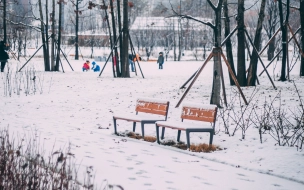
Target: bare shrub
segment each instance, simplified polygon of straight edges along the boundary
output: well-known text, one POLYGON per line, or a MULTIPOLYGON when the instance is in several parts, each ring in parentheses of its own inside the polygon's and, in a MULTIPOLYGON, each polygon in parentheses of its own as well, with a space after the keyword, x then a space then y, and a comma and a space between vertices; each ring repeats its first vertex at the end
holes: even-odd
POLYGON ((8 68, 4 78, 2 78, 3 82, 4 90, 4 96, 8 96, 10 97, 15 94, 19 96, 23 93, 27 96, 28 95, 34 95, 38 93, 42 94, 44 90, 44 72, 38 72, 33 68, 28 68, 24 71, 22 72, 18 72, 18 68, 16 68, 14 72, 11 67, 11 66, 8 65, 7 69, 8 68))
POLYGON ((131 132, 130 132, 126 134, 128 137, 136 139, 142 139, 142 136, 137 133, 131 132))
POLYGON ((183 150, 187 150, 187 143, 186 145, 185 143, 181 141, 172 146, 183 150))
POLYGON ((249 127, 253 126, 253 122, 249 119, 252 115, 257 102, 253 102, 253 100, 258 90, 254 89, 250 97, 247 105, 244 104, 241 95, 237 90, 233 88, 231 92, 232 93, 230 97, 229 104, 227 101, 227 106, 223 108, 219 109, 217 119, 222 123, 223 123, 225 129, 225 133, 229 135, 230 136, 234 136, 238 130, 241 130, 242 138, 243 139, 245 139, 246 133, 249 127))
POLYGON ((144 139, 144 141, 151 142, 156 142, 156 137, 150 136, 145 136, 144 139))
POLYGON ((173 140, 165 140, 160 143, 160 144, 168 146, 172 146, 176 145, 176 142, 173 140))
POLYGON ((212 152, 218 150, 219 150, 218 147, 218 146, 206 144, 207 143, 201 143, 203 144, 194 145, 196 144, 191 144, 189 150, 195 152, 203 152, 207 153, 212 152))
MULTIPOLYGON (((68 189, 78 190, 82 189, 89 190, 98 189, 94 184, 93 166, 87 167, 83 182, 81 182, 77 179, 78 173, 77 175, 78 169, 74 161, 75 155, 70 151, 70 147, 64 150, 58 150, 53 152, 47 156, 44 155, 44 150, 39 150, 40 148, 37 139, 30 139, 28 143, 25 143, 24 137, 18 142, 15 138, 11 136, 8 130, 0 129, 0 189, 10 190, 19 189, 35 189, 40 190, 51 189, 55 189, 70 190, 68 189)), ((111 186, 107 184, 104 189, 108 189, 111 186)), ((115 187, 112 184, 111 187, 115 187)))

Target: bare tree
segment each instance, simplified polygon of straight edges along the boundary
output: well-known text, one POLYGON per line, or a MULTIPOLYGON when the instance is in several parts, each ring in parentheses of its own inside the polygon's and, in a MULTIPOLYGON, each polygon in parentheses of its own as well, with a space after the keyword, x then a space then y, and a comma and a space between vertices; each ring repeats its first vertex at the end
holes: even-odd
POLYGON ((55 71, 55 26, 56 22, 55 15, 55 0, 52 0, 52 8, 51 19, 52 23, 51 28, 52 33, 51 42, 51 70, 54 71, 55 71))
POLYGON ((274 34, 277 27, 278 21, 278 17, 277 19, 278 13, 278 7, 276 2, 274 1, 266 1, 266 22, 263 23, 263 27, 269 40, 270 39, 272 38, 272 39, 269 43, 268 51, 267 52, 269 62, 274 56, 275 51, 275 47, 276 37, 271 38, 274 34))
POLYGON ((122 40, 122 45, 121 56, 122 54, 121 61, 121 77, 125 78, 129 78, 130 76, 129 66, 128 55, 128 50, 129 36, 128 19, 128 0, 123 0, 123 27, 122 40))
POLYGON ((246 68, 245 49, 245 36, 244 13, 244 0, 238 0, 238 12, 236 20, 237 18, 238 31, 237 36, 238 40, 237 55, 238 59, 237 60, 237 76, 238 82, 240 85, 241 86, 246 86, 246 68))
MULTIPOLYGON (((232 47, 231 38, 228 38, 225 45, 226 45, 226 49, 227 59, 229 63, 233 73, 236 75, 235 70, 233 56, 232 47)), ((224 0, 223 3, 223 8, 225 20, 225 37, 227 37, 230 33, 230 19, 228 13, 228 5, 227 0, 224 0)), ((235 83, 233 79, 232 78, 231 74, 229 72, 230 85, 235 85, 235 83)))
MULTIPOLYGON (((48 45, 48 37, 47 26, 45 29, 45 25, 43 21, 44 20, 43 13, 42 3, 41 0, 38 0, 39 9, 40 15, 41 31, 42 45, 44 57, 44 61, 45 71, 50 71, 50 67, 48 45)), ((48 0, 46 0, 46 7, 45 12, 46 10, 46 15, 48 15, 48 11, 47 13, 48 7, 47 9, 48 0)), ((48 22, 47 18, 46 21, 47 22, 48 22)))
MULTIPOLYGON (((253 49, 251 55, 250 66, 248 72, 248 77, 247 82, 248 86, 255 86, 256 84, 257 74, 258 56, 258 52, 255 51, 253 47, 253 49)), ((264 16, 265 6, 266 0, 262 0, 260 9, 258 21, 256 29, 254 41, 254 45, 257 50, 260 50, 261 39, 262 35, 262 25, 264 20, 264 16)))
MULTIPOLYGON (((117 40, 117 35, 116 26, 114 12, 113 1, 110 0, 110 7, 111 11, 110 13, 112 22, 113 36, 113 40, 115 44, 116 38, 117 40)), ((118 63, 117 62, 119 55, 118 57, 117 45, 114 44, 114 56, 112 57, 114 57, 113 61, 116 62, 116 76, 119 77, 120 77, 121 73, 120 72, 120 67, 118 63)), ((114 67, 114 62, 113 65, 114 67)))
MULTIPOLYGON (((199 22, 208 26, 213 30, 214 36, 214 47, 216 48, 220 48, 221 46, 221 18, 222 14, 221 9, 222 11, 223 0, 218 0, 217 4, 215 5, 211 0, 207 0, 207 1, 211 8, 214 12, 215 16, 215 20, 214 24, 207 22, 201 21, 196 19, 191 16, 178 14, 177 12, 173 10, 177 16, 182 17, 180 18, 185 18, 193 20, 199 22)), ((221 57, 220 53, 215 53, 213 57, 214 62, 213 73, 213 80, 211 96, 210 100, 210 104, 214 104, 220 107, 221 107, 220 102, 220 98, 221 78, 221 74, 220 76, 221 70, 221 57)))
POLYGON ((84 2, 82 1, 84 0, 70 0, 71 3, 75 6, 76 10, 74 10, 75 14, 75 60, 78 60, 79 58, 79 38, 78 34, 79 30, 79 15, 83 14, 82 13, 81 6, 80 8, 80 3, 84 2))
POLYGON ((280 22, 282 38, 282 51, 283 55, 282 56, 282 60, 281 75, 279 80, 282 81, 286 81, 286 72, 287 54, 287 26, 289 15, 289 0, 287 0, 286 11, 285 21, 283 18, 284 15, 282 14, 284 13, 282 0, 278 0, 279 6, 279 12, 280 22))
MULTIPOLYGON (((302 52, 304 49, 304 0, 301 0, 300 3, 300 17, 301 21, 300 19, 301 25, 301 43, 302 41, 301 45, 302 52)), ((300 76, 304 76, 304 58, 302 55, 301 58, 301 63, 300 72, 300 76)))
POLYGON ((55 71, 59 71, 59 64, 60 58, 61 44, 61 40, 62 24, 62 10, 63 8, 62 3, 65 3, 64 0, 60 0, 58 1, 59 7, 59 13, 58 18, 59 16, 58 23, 58 33, 57 50, 57 54, 55 67, 55 71))

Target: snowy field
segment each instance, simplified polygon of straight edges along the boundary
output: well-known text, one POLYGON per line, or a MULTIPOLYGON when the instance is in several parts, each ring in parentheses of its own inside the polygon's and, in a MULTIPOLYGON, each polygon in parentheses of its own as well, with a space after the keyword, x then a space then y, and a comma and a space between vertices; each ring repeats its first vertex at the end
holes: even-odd
MULTIPOLYGON (((13 89, 10 97, 4 87, 7 83, 6 72, 0 74, 0 126, 8 129, 18 137, 36 135, 40 140, 40 144, 46 153, 67 147, 71 142, 71 152, 75 154, 81 172, 85 171, 85 167, 94 166, 95 182, 102 188, 105 184, 104 180, 111 184, 120 184, 125 190, 138 189, 161 189, 196 190, 206 189, 210 190, 237 189, 272 189, 299 190, 304 189, 304 152, 293 147, 278 146, 271 136, 266 134, 263 137, 263 143, 260 143, 258 129, 253 127, 249 128, 243 140, 239 130, 234 137, 225 134, 223 125, 219 121, 216 126, 217 133, 214 137, 213 143, 224 150, 208 153, 197 153, 129 138, 113 135, 113 124, 112 117, 113 113, 133 113, 137 97, 156 98, 170 101, 168 120, 179 120, 180 108, 174 108, 185 90, 180 90, 179 87, 202 65, 202 61, 165 62, 163 70, 159 70, 156 62, 139 62, 145 78, 143 78, 137 66, 137 76, 131 72, 131 78, 113 78, 110 62, 106 67, 100 78, 98 73, 80 71, 85 60, 76 61, 69 59, 74 71, 63 61, 64 72, 40 72, 43 68, 42 59, 35 58, 22 70, 24 74, 31 69, 35 68, 36 83, 34 95, 33 87, 27 88, 26 83, 22 83, 20 95, 13 89), (25 89, 31 90, 29 95, 25 95, 25 89)), ((271 100, 282 90, 282 106, 293 110, 299 104, 293 83, 273 81, 278 89, 275 91, 265 73, 259 79, 261 84, 257 88, 256 99, 265 100, 271 100)), ((213 62, 209 62, 189 92, 184 101, 209 104, 212 81, 212 68, 213 62)), ((291 74, 291 80, 293 78, 303 97, 304 79, 299 77, 296 67, 291 74)), ((191 135, 191 143, 208 143, 208 135, 196 133, 191 135)), ((132 123, 118 121, 118 131, 132 130, 132 123)), ((226 88, 228 103, 232 89, 228 84, 227 68, 224 66, 226 88)), ((164 138, 176 140, 177 131, 168 129, 164 138)), ((146 135, 155 136, 155 125, 147 125, 145 129, 146 135)), ((21 59, 21 64, 11 60, 8 66, 14 70, 22 66, 25 60, 21 59)), ((253 87, 243 87, 243 92, 248 99, 254 89, 253 87)), ((271 66, 269 70, 271 76, 275 76, 280 73, 271 66)), ((185 135, 182 131, 181 140, 185 142, 185 135)), ((98 62, 102 69, 104 63, 98 62)), ((14 88, 14 76, 11 81, 14 88)), ((142 132, 138 126, 136 132, 142 132)), ((20 73, 12 76, 22 75, 20 73)))

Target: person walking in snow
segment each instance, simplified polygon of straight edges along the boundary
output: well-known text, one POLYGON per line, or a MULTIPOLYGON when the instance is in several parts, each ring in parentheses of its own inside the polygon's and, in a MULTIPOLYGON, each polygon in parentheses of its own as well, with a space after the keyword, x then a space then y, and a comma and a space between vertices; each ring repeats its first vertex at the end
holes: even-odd
POLYGON ((162 51, 161 53, 160 51, 159 56, 157 62, 159 65, 159 69, 163 69, 164 59, 162 51))
POLYGON ((0 41, 0 56, 1 68, 1 72, 4 72, 5 64, 6 66, 7 59, 9 59, 8 53, 5 51, 7 49, 5 44, 4 41, 0 41))
POLYGON ((133 59, 133 55, 131 54, 129 54, 129 63, 131 66, 131 71, 134 72, 135 72, 134 64, 133 59))

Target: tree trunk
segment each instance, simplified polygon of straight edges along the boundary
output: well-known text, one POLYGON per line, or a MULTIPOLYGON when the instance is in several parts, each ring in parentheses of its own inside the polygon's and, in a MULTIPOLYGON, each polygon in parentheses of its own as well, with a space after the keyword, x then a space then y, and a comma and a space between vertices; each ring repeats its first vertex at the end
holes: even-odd
POLYGON ((246 70, 245 43, 245 35, 244 31, 245 27, 244 22, 244 0, 238 0, 238 13, 237 17, 238 31, 237 36, 238 40, 237 57, 237 79, 240 86, 246 86, 246 70))
POLYGON ((269 44, 267 52, 268 57, 268 61, 272 60, 273 56, 274 58, 275 48, 275 43, 276 37, 274 37, 269 43, 269 44))
POLYGON ((49 43, 49 32, 48 34, 49 28, 49 24, 48 26, 49 21, 49 17, 48 4, 48 0, 46 0, 45 7, 46 23, 45 32, 44 30, 45 40, 46 52, 48 52, 44 55, 46 56, 45 58, 47 62, 49 69, 48 67, 48 71, 51 71, 50 60, 50 53, 49 48, 50 50, 49 43))
MULTIPOLYGON (((120 9, 121 11, 120 6, 120 0, 117 0, 117 10, 118 24, 119 34, 121 34, 120 38, 119 39, 120 55, 120 59, 117 59, 117 64, 119 65, 119 62, 122 62, 118 60, 122 60, 123 55, 122 54, 123 49, 122 48, 122 33, 119 33, 122 31, 121 22, 121 16, 120 11, 121 13, 120 9)), ((120 69, 120 77, 123 77, 121 76, 122 74, 122 65, 118 66, 120 67, 121 71, 120 69)))
POLYGON ((286 81, 286 71, 287 53, 287 27, 285 23, 288 22, 289 10, 289 0, 287 0, 287 5, 286 7, 287 9, 285 22, 283 19, 283 9, 282 0, 278 0, 279 4, 279 10, 280 22, 282 37, 282 60, 281 75, 279 80, 282 81, 286 81))
MULTIPOLYGON (((114 46, 111 32, 110 22, 109 24, 109 18, 107 12, 109 10, 105 9, 105 15, 106 19, 109 32, 109 36, 110 40, 111 50, 113 49, 113 44, 114 46)), ((113 62, 114 63, 113 53, 112 55, 112 67, 113 75, 114 79, 116 77, 115 74, 115 70, 113 62)), ((106 6, 105 1, 103 0, 103 6, 107 7, 106 6)), ((93 49, 93 44, 92 47, 93 49)))
MULTIPOLYGON (((214 104, 218 106, 219 107, 221 107, 220 103, 220 99, 221 79, 221 58, 219 53, 218 53, 214 55, 214 60, 213 75, 213 79, 212 90, 211 95, 210 104, 214 104)), ((221 46, 221 11, 223 0, 219 0, 218 3, 217 7, 214 9, 215 13, 215 24, 214 33, 215 47, 217 48, 221 46)), ((210 4, 212 4, 210 0, 208 0, 206 1, 210 4)))
POLYGON ((174 52, 174 61, 176 61, 176 42, 175 29, 175 23, 173 19, 173 38, 174 52))
MULTIPOLYGON (((112 24, 113 34, 114 44, 115 42, 117 38, 116 29, 116 27, 114 13, 113 5, 113 1, 110 1, 111 12, 112 24)), ((115 44, 114 45, 114 52, 114 56, 113 54, 114 60, 112 61, 116 61, 118 60, 117 44, 115 44)), ((117 62, 116 63, 116 77, 119 77, 120 75, 120 68, 118 63, 117 65, 117 62)), ((114 66, 114 63, 113 64, 114 66)))
MULTIPOLYGON (((250 65, 248 73, 248 77, 247 82, 248 86, 254 86, 256 85, 257 73, 257 67, 259 59, 258 57, 258 53, 253 48, 251 56, 250 65)), ((261 39, 262 35, 262 27, 264 19, 264 15, 266 0, 262 0, 260 9, 258 21, 256 30, 255 34, 254 45, 257 50, 260 50, 261 39)))
MULTIPOLYGON (((301 0, 300 3, 300 14, 301 22, 300 20, 301 24, 301 43, 302 41, 301 48, 303 52, 304 50, 304 0, 301 0)), ((301 58, 301 63, 300 72, 300 76, 304 76, 304 58, 302 55, 301 58)))
MULTIPOLYGON (((229 37, 226 42, 226 49, 227 59, 230 66, 235 76, 236 74, 234 64, 233 56, 232 47, 231 39, 229 37)), ((228 13, 228 7, 227 0, 224 0, 223 5, 224 14, 225 20, 225 37, 227 37, 230 33, 230 21, 228 13)), ((235 83, 230 73, 229 74, 230 85, 235 85, 235 83)))
POLYGON ((52 32, 51 43, 52 41, 51 48, 51 70, 54 71, 55 71, 55 23, 56 25, 55 20, 56 20, 55 17, 55 0, 52 0, 52 32))
POLYGON ((46 40, 49 40, 45 37, 47 36, 47 32, 45 35, 46 30, 44 26, 43 18, 42 5, 41 0, 39 0, 38 3, 40 16, 41 32, 42 44, 44 61, 44 65, 45 71, 50 71, 49 59, 48 52, 46 46, 46 40))
MULTIPOLYGON (((181 59, 182 49, 182 26, 181 19, 179 19, 178 26, 179 26, 178 29, 178 44, 179 42, 178 46, 179 50, 178 55, 178 61, 182 60, 181 59)), ((181 2, 180 4, 180 15, 181 13, 181 2)))
POLYGON ((78 40, 79 41, 78 37, 79 23, 79 0, 76 0, 76 16, 75 31, 75 60, 79 60, 79 46, 78 42, 79 44, 78 40))
POLYGON ((56 60, 55 71, 59 71, 60 58, 61 42, 61 37, 62 25, 61 27, 62 23, 62 7, 63 9, 62 4, 64 2, 59 2, 59 12, 58 27, 58 34, 57 49, 57 55, 56 60))
POLYGON ((7 34, 6 30, 7 32, 6 27, 6 0, 4 0, 3 3, 3 19, 2 17, 3 21, 3 40, 6 45, 7 42, 7 34))
MULTIPOLYGON (((277 21, 278 19, 277 20, 278 13, 277 15, 278 10, 276 1, 266 1, 266 4, 268 16, 268 29, 267 27, 265 28, 268 38, 271 39, 271 38, 274 34, 276 30, 277 21)), ((275 51, 276 37, 274 37, 269 43, 268 49, 267 52, 268 57, 268 61, 272 60, 273 56, 274 58, 275 51)))
POLYGON ((122 71, 122 76, 120 77, 129 78, 130 76, 129 64, 128 53, 129 32, 128 25, 128 0, 123 0, 123 30, 122 41, 123 39, 122 46, 122 53, 121 51, 122 57, 121 61, 122 71))

